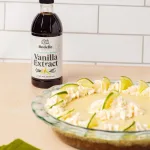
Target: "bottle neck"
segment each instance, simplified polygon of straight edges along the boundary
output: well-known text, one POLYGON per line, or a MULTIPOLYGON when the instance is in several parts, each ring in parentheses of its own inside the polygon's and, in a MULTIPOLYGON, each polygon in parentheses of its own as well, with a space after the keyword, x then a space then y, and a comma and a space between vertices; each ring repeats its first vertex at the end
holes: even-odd
POLYGON ((41 4, 41 13, 46 12, 53 12, 53 4, 41 4))

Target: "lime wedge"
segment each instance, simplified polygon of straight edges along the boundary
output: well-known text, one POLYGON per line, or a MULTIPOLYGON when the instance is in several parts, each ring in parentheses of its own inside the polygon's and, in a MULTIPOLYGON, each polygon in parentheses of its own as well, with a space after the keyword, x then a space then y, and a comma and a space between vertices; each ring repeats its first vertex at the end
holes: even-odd
POLYGON ((98 125, 97 119, 95 118, 96 114, 95 112, 91 117, 88 123, 87 128, 92 128, 98 125))
POLYGON ((77 83, 78 84, 83 86, 86 87, 92 88, 94 83, 89 79, 87 78, 82 78, 78 80, 77 83))
POLYGON ((69 117, 74 111, 76 109, 72 109, 71 110, 67 110, 60 116, 56 118, 58 119, 65 119, 69 117))
POLYGON ((111 106, 114 100, 119 96, 119 92, 114 90, 115 91, 110 92, 106 98, 103 105, 102 109, 109 109, 111 106))
POLYGON ((59 92, 51 96, 52 97, 56 96, 56 95, 60 98, 65 100, 66 96, 68 95, 67 91, 62 91, 60 92, 59 92))
POLYGON ((121 88, 120 86, 121 90, 125 90, 129 87, 133 85, 133 83, 131 79, 125 76, 123 76, 120 78, 121 84, 121 88))
POLYGON ((65 101, 63 100, 60 101, 56 103, 51 106, 50 105, 50 109, 55 106, 57 106, 65 101))
POLYGON ((79 90, 78 89, 79 84, 78 86, 78 84, 70 83, 68 84, 66 84, 61 87, 60 90, 65 91, 70 88, 71 88, 75 91, 79 90))
POLYGON ((145 90, 145 89, 149 87, 149 86, 145 81, 141 80, 139 81, 139 85, 138 92, 140 93, 145 90))
POLYGON ((135 128, 136 123, 137 122, 133 121, 132 122, 127 125, 127 126, 122 128, 121 131, 135 131, 136 126, 135 128))
POLYGON ((110 80, 106 77, 103 77, 102 82, 102 86, 103 90, 108 90, 108 89, 111 84, 110 80))

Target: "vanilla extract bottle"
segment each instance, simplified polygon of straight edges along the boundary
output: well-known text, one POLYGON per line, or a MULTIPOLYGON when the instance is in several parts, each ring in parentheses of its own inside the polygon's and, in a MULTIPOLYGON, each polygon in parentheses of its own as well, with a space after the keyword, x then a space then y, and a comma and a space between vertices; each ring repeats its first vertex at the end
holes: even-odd
POLYGON ((54 13, 53 12, 53 6, 54 0, 40 0, 41 6, 41 11, 35 18, 32 25, 31 34, 32 34, 31 39, 32 60, 32 84, 37 87, 40 88, 48 88, 54 85, 57 85, 62 84, 62 31, 63 31, 61 22, 58 16, 54 13))

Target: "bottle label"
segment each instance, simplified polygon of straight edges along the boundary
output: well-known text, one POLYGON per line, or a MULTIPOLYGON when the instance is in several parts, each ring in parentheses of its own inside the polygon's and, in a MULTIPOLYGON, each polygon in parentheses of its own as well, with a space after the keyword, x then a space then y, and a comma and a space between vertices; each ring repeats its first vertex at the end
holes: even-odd
POLYGON ((32 57, 32 77, 39 79, 54 79, 58 78, 62 76, 62 36, 52 37, 42 37, 32 36, 31 39, 32 57))

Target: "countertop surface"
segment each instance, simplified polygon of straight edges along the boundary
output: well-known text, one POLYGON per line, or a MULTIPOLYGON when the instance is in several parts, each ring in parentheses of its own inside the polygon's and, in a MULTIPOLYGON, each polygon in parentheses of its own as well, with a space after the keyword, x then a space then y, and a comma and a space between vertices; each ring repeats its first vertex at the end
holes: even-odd
MULTIPOLYGON (((39 89, 32 86, 30 77, 31 73, 31 64, 7 63, 0 63, 0 102, 1 100, 0 107, 0 145, 9 143, 15 139, 20 138, 39 148, 43 150, 76 150, 68 146, 59 140, 48 125, 36 118, 31 109, 31 103, 34 98, 42 92, 42 89, 39 89)), ((87 77, 93 79, 99 79, 105 75, 111 79, 118 79, 120 75, 125 75, 131 77, 135 81, 141 79, 146 81, 150 81, 150 67, 142 67, 108 66, 101 65, 97 66, 89 65, 85 65, 65 64, 63 70, 64 82, 72 81, 76 81, 78 79, 82 77, 87 77)))

